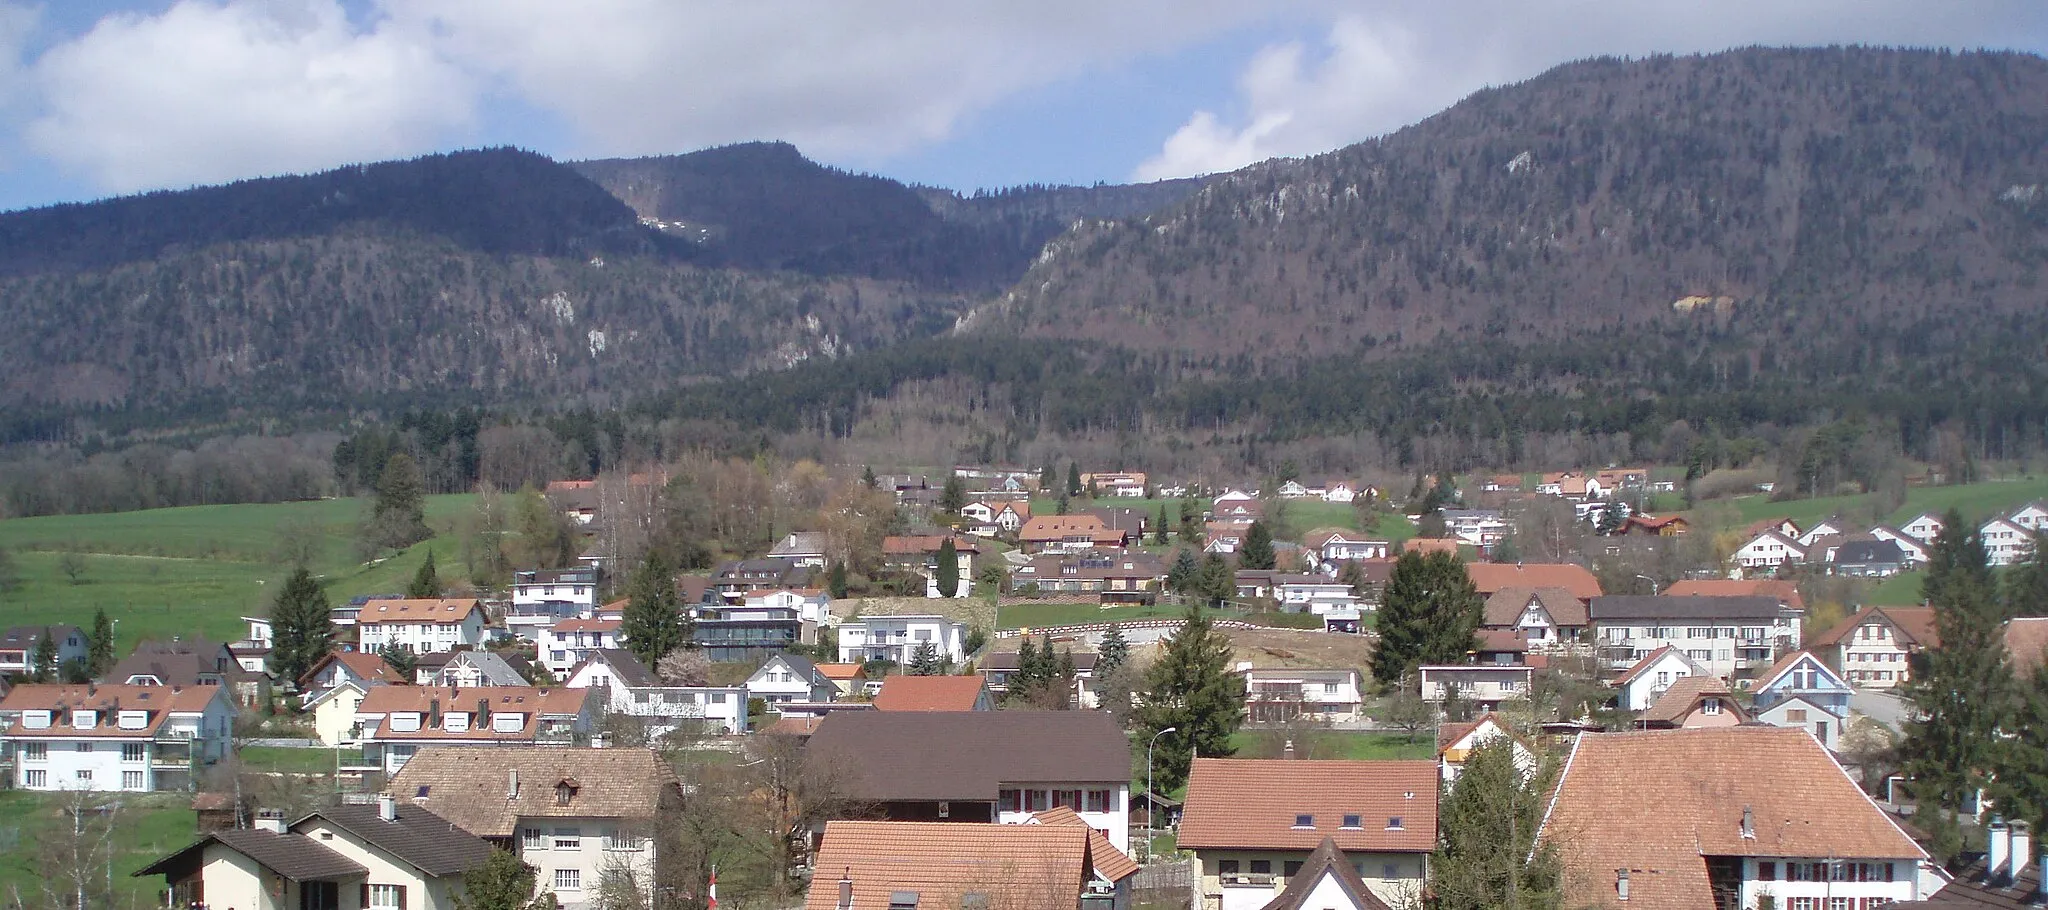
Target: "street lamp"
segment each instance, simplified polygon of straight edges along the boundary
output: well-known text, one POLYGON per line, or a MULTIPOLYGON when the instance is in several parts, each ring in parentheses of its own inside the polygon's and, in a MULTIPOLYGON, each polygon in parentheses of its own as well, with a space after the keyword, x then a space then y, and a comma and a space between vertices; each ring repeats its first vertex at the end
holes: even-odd
POLYGON ((1652 589, 1652 596, 1658 595, 1659 591, 1659 586, 1657 581, 1648 575, 1637 574, 1633 577, 1650 582, 1652 589))
POLYGON ((1152 856, 1151 839, 1155 830, 1153 813, 1156 805, 1154 792, 1153 761, 1153 751, 1159 737, 1176 731, 1176 727, 1170 726, 1156 731, 1148 742, 1147 753, 1147 787, 1146 791, 1147 805, 1146 819, 1147 823, 1147 834, 1145 846, 1145 857, 1148 864, 1152 856))

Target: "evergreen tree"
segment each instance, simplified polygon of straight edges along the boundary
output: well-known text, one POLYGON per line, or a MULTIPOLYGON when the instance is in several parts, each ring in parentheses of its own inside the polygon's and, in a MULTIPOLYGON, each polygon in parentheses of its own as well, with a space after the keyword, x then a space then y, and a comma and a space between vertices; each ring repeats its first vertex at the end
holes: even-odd
POLYGON ((1029 635, 1023 635, 1019 647, 1017 668, 1007 679, 1008 698, 1021 701, 1035 688, 1040 670, 1040 666, 1037 647, 1029 635))
POLYGON ((1277 557, 1272 536, 1263 521, 1255 520, 1247 530, 1238 551, 1239 565, 1245 569, 1270 570, 1276 567, 1277 557))
POLYGON ((1166 589, 1179 593, 1192 593, 1199 579, 1200 562, 1193 549, 1182 546, 1176 553, 1165 580, 1166 589))
POLYGON ((842 560, 834 562, 828 576, 828 593, 834 600, 845 599, 848 595, 848 581, 846 563, 842 560))
POLYGON ((2009 716, 2012 674, 2007 661, 2002 629, 2003 613, 1985 550, 1976 528, 1951 509, 1931 550, 1923 589, 1935 615, 1935 627, 1942 647, 1919 653, 1907 690, 1922 716, 1908 724, 1906 772, 1916 780, 1916 793, 1929 804, 1953 811, 1985 785, 1998 745, 1998 732, 2009 716))
POLYGON ((1377 611, 1379 636, 1372 658, 1373 677, 1381 685, 1393 685, 1423 664, 1457 664, 1466 662, 1483 612, 1483 603, 1461 560, 1453 554, 1406 552, 1396 561, 1377 611))
POLYGON ((437 574, 434 556, 430 551, 409 585, 407 597, 419 599, 436 599, 441 596, 442 588, 437 574))
POLYGON ((2038 530, 2031 534, 2029 552, 2022 562, 2009 568, 2004 575, 2003 595, 2005 600, 2004 614, 2009 617, 2031 617, 2048 616, 2048 535, 2038 530))
POLYGON ((930 676, 945 675, 948 669, 947 664, 938 651, 935 644, 931 642, 922 642, 915 648, 907 671, 912 676, 930 676))
POLYGON ((1214 606, 1231 599, 1236 593, 1235 575, 1229 563, 1219 555, 1211 553, 1207 555, 1203 561, 1197 586, 1200 593, 1214 606))
POLYGON ((295 683, 334 647, 334 632, 327 597, 306 567, 300 565, 282 586, 271 608, 272 644, 269 667, 278 678, 288 684, 295 683))
POLYGON ((390 641, 376 652, 387 666, 408 681, 412 680, 418 665, 418 657, 410 648, 390 641))
POLYGON ((1610 501, 1602 508, 1595 526, 1595 532, 1602 536, 1611 536, 1617 533, 1623 528, 1625 521, 1625 508, 1618 503, 1610 501))
POLYGON ((1052 463, 1048 462, 1042 468, 1039 475, 1039 488, 1041 492, 1051 491, 1055 489, 1057 481, 1055 469, 1052 463))
POLYGON ((951 598, 958 596, 961 579, 957 548, 952 537, 948 536, 942 542, 936 555, 935 578, 938 592, 941 597, 951 598))
POLYGON ((1070 497, 1066 492, 1062 491, 1059 495, 1056 504, 1056 509, 1055 514, 1060 515, 1065 515, 1069 514, 1070 508, 1070 497))
POLYGON ((1553 846, 1535 842, 1544 807, 1542 782, 1525 778, 1515 762, 1513 740, 1501 736, 1471 751, 1461 774, 1441 799, 1438 819, 1439 841, 1428 866, 1431 906, 1443 910, 1495 910, 1502 907, 1553 908, 1559 906, 1558 888, 1561 868, 1553 846))
POLYGON ((1077 463, 1070 461, 1066 489, 1067 496, 1078 496, 1082 494, 1083 488, 1077 463))
POLYGON ((690 622, 683 614, 676 591, 674 576, 665 558, 658 549, 650 549, 633 575, 628 602, 622 614, 620 632, 626 647, 647 666, 653 667, 661 657, 677 649, 693 646, 690 622))
POLYGON ((1180 501, 1178 515, 1178 535, 1182 543, 1200 543, 1202 536, 1202 511, 1197 500, 1191 494, 1180 501))
POLYGON ((1124 665, 1129 660, 1129 646, 1119 624, 1112 624, 1105 633, 1097 651, 1098 655, 1095 670, 1096 677, 1100 679, 1124 665))
POLYGON ((432 536, 424 521, 424 482, 417 464, 409 454, 400 450, 389 458, 379 478, 369 526, 375 542, 382 547, 402 549, 432 536))
POLYGON ((52 629, 46 625, 37 640, 29 661, 30 681, 37 683, 52 683, 60 681, 59 655, 52 629))
POLYGON ((2022 690, 2016 696, 2011 736, 1996 741, 1993 795, 2002 813, 2012 818, 2026 821, 2038 831, 2048 824, 2048 673, 2037 673, 2018 682, 2022 690))
POLYGON ((115 654, 114 627, 104 608, 97 608, 88 635, 87 673, 96 678, 103 675, 111 669, 116 659, 115 654))
POLYGON ((938 505, 941 510, 950 515, 957 515, 966 504, 966 492, 964 482, 957 473, 947 478, 942 490, 938 505))
POLYGON ((1155 546, 1165 546, 1168 542, 1168 535, 1165 504, 1161 503, 1159 507, 1157 519, 1154 524, 1152 541, 1155 546))
POLYGON ((861 481, 863 485, 870 489, 875 489, 879 487, 879 482, 877 477, 873 471, 871 466, 864 466, 861 481))
POLYGON ((1245 711, 1244 678, 1230 671, 1231 646, 1228 638, 1216 631, 1201 610, 1190 607, 1181 628, 1164 643, 1162 653, 1147 671, 1144 703, 1137 713, 1139 721, 1138 741, 1149 741, 1156 732, 1171 726, 1177 730, 1159 738, 1156 753, 1156 784, 1162 793, 1174 792, 1186 782, 1194 756, 1221 757, 1233 754, 1230 737, 1243 723, 1245 711))

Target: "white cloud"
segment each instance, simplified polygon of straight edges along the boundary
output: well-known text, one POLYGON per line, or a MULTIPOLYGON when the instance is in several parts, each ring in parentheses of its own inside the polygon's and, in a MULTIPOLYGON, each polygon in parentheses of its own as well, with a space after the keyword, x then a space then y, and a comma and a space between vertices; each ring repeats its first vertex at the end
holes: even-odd
POLYGON ((1410 0, 1376 6, 1338 19, 1314 53, 1302 42, 1278 43, 1258 51, 1242 69, 1230 111, 1198 110, 1133 172, 1134 179, 1147 180, 1233 170, 1269 158, 1315 154, 1398 129, 1486 86, 1526 79, 1564 61, 1591 56, 1712 51, 1750 44, 1788 45, 1861 43, 1927 46, 2048 48, 2048 5, 2034 0, 1997 0, 1958 7, 1921 0, 1819 0, 1794 4, 1775 0, 1631 0, 1625 3, 1590 0, 1410 0))
POLYGON ((27 144, 65 168, 117 192, 325 167, 434 150, 470 123, 474 115, 472 79, 433 53, 425 37, 387 19, 363 30, 352 25, 336 0, 184 0, 157 15, 115 14, 100 21, 87 33, 48 51, 34 63, 30 77, 41 107, 26 129, 27 144))

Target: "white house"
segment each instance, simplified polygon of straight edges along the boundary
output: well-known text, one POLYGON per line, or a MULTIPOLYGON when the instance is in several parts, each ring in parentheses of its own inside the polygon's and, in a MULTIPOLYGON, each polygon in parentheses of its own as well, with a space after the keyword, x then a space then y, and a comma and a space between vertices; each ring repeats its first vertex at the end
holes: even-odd
POLYGON ((1534 671, 1532 667, 1517 665, 1438 665, 1418 668, 1422 700, 1436 706, 1453 696, 1483 711, 1497 711, 1503 702, 1529 697, 1534 671))
MULTIPOLYGON (((26 625, 9 628, 0 633, 0 676, 25 676, 36 671, 31 665, 41 636, 47 627, 41 625, 26 625)), ((76 625, 54 625, 47 628, 56 644, 57 665, 60 669, 66 663, 86 660, 88 649, 85 633, 76 625)))
POLYGON ((1257 723, 1282 723, 1304 716, 1325 722, 1354 721, 1362 716, 1363 701, 1360 671, 1354 668, 1254 668, 1244 661, 1238 668, 1246 683, 1248 720, 1257 723))
POLYGON ((1324 501, 1334 503, 1350 503, 1355 501, 1358 497, 1376 494, 1377 490, 1369 485, 1357 483, 1352 481, 1334 481, 1329 484, 1327 489, 1323 494, 1324 501))
POLYGON ((1631 667, 1662 646, 1676 647, 1715 676, 1730 680, 1744 679, 1772 665, 1782 655, 1799 649, 1803 610, 1774 596, 1610 595, 1592 598, 1588 609, 1597 653, 1610 670, 1631 667))
POLYGON ((506 658, 494 652, 472 650, 455 652, 437 669, 429 670, 424 660, 415 672, 417 684, 472 688, 487 686, 524 686, 529 682, 506 658))
POLYGON ((663 682, 630 651, 617 649, 597 651, 568 674, 564 688, 601 690, 604 710, 639 720, 653 739, 678 731, 719 735, 743 735, 748 731, 747 690, 741 687, 672 686, 663 682))
POLYGON ((373 653, 391 645, 406 648, 417 654, 453 651, 460 647, 475 648, 482 644, 485 622, 484 610, 475 598, 457 599, 372 599, 365 603, 357 620, 360 650, 373 653))
POLYGON ((830 609, 832 601, 830 595, 822 589, 802 588, 798 589, 779 589, 751 592, 745 595, 743 603, 745 607, 752 608, 786 609, 793 611, 801 622, 813 625, 829 624, 833 618, 830 609))
POLYGON ((1310 563, 1310 568, 1318 568, 1334 576, 1338 570, 1338 565, 1344 561, 1388 558, 1391 548, 1390 542, 1340 530, 1331 530, 1310 535, 1304 542, 1303 553, 1310 563))
POLYGON ((200 772, 229 753, 236 710, 225 686, 65 685, 19 685, 0 700, 0 753, 12 761, 12 787, 27 790, 88 790, 100 792, 141 792, 190 789, 200 772))
POLYGON ((1286 574, 1273 577, 1273 595, 1285 612, 1304 612, 1316 615, 1325 615, 1332 612, 1359 609, 1360 602, 1352 586, 1323 576, 1286 574))
POLYGON ((1911 536, 1902 530, 1878 524, 1870 529, 1870 535, 1881 541, 1888 541, 1898 546, 1904 555, 1907 569, 1925 565, 1928 560, 1928 544, 1911 536))
POLYGON ((822 569, 827 567, 828 534, 816 531, 803 531, 789 533, 766 554, 768 558, 781 558, 791 560, 795 566, 822 569))
POLYGON ((397 772, 421 748, 439 745, 530 746, 544 744, 566 745, 589 731, 600 707, 593 691, 572 688, 482 687, 473 689, 427 686, 381 686, 370 689, 357 707, 355 741, 361 753, 342 757, 343 770, 397 772))
POLYGON ((1859 688, 1889 689, 1901 686, 1910 678, 1912 654, 1938 645, 1933 607, 1870 607, 1852 615, 1814 640, 1813 646, 1828 656, 1850 684, 1859 688))
POLYGON ((2037 501, 2031 502, 2006 516, 2007 521, 2028 531, 2048 531, 2048 502, 2037 501))
POLYGON ((1624 711, 1644 712, 1659 699, 1674 681, 1690 676, 1711 675, 1705 667, 1688 657, 1677 648, 1666 646, 1655 649, 1611 683, 1617 690, 1617 703, 1624 711))
POLYGON ((770 655, 746 680, 745 687, 750 698, 760 698, 771 707, 791 703, 818 703, 835 701, 840 691, 836 683, 828 677, 808 658, 786 653, 770 655))
POLYGON ((1848 524, 1837 515, 1820 521, 1803 530, 1796 539, 1802 550, 1811 548, 1816 541, 1822 538, 1848 533, 1850 529, 1848 524))
POLYGON ((1900 530, 1925 544, 1931 545, 1944 526, 1942 517, 1930 511, 1919 515, 1902 526, 1900 530))
POLYGON ((1512 586, 1501 588, 1488 598, 1483 605, 1482 629, 1506 631, 1528 644, 1530 650, 1549 652, 1573 647, 1582 639, 1589 622, 1586 605, 1565 588, 1512 586))
POLYGON ((902 665, 910 664, 919 646, 928 643, 933 645, 941 657, 957 664, 965 660, 964 644, 966 624, 935 614, 905 614, 901 615, 870 615, 840 623, 838 634, 838 654, 840 663, 857 663, 873 660, 890 660, 902 665))
POLYGON ((1482 746, 1504 740, 1510 744, 1513 762, 1525 781, 1536 774, 1539 762, 1536 753, 1510 731, 1499 715, 1490 712, 1469 723, 1447 724, 1439 727, 1437 760, 1441 777, 1447 783, 1454 781, 1462 772, 1472 752, 1482 746))
POLYGON ((599 603, 600 570, 591 566, 555 570, 532 570, 516 572, 512 589, 512 602, 505 610, 503 619, 507 630, 517 637, 538 642, 541 631, 564 619, 591 617, 599 603))
POLYGON ((1761 533, 1737 550, 1733 557, 1733 562, 1745 571, 1774 570, 1788 563, 1803 560, 1806 549, 1803 545, 1775 530, 1770 530, 1761 533))
POLYGON ((2005 518, 1995 518, 1981 525, 1979 532, 1990 566, 2006 566, 2018 563, 2026 559, 2032 548, 2032 535, 2030 531, 2005 518))
POLYGON ((621 648, 621 635, 622 619, 572 618, 559 621, 543 633, 539 657, 555 677, 560 678, 597 650, 621 648))
POLYGON ((360 690, 366 690, 372 686, 392 684, 410 684, 410 680, 391 666, 378 655, 356 651, 335 651, 328 654, 313 666, 299 682, 299 691, 302 707, 308 706, 323 693, 336 686, 353 684, 360 690))

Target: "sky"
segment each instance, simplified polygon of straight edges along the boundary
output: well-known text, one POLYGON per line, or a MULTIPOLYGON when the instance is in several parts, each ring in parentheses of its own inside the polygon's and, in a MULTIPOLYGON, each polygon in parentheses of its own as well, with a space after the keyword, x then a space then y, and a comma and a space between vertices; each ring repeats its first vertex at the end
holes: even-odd
POLYGON ((1229 171, 1266 158, 1315 154, 1394 131, 1487 86, 1521 81, 1574 58, 1716 51, 1748 45, 1874 44, 2048 52, 2048 0, 1376 0, 805 0, 0 0, 0 210, 487 146, 516 145, 563 159, 671 154, 741 141, 783 139, 825 164, 963 191, 1028 183, 1114 183, 1229 171))

